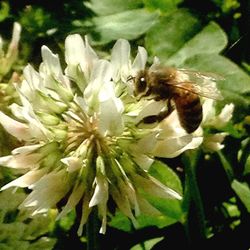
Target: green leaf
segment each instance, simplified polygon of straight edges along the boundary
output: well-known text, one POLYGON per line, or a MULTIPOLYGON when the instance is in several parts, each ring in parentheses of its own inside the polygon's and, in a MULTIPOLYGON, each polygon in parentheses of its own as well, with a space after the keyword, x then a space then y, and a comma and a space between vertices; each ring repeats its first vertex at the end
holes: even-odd
MULTIPOLYGON (((141 213, 140 215, 136 217, 136 221, 138 222, 138 228, 143 228, 149 226, 155 226, 159 228, 163 228, 172 224, 176 222, 178 220, 177 219, 162 215, 153 215, 145 214, 141 213)), ((132 229, 132 224, 129 218, 122 213, 118 211, 117 211, 114 216, 111 217, 111 219, 108 224, 110 226, 126 232, 130 232, 132 229)))
POLYGON ((111 221, 109 222, 109 226, 111 226, 120 230, 122 230, 126 232, 127 232, 131 231, 132 227, 131 220, 130 222, 129 218, 122 213, 117 211, 115 215, 111 217, 111 221))
POLYGON ((219 53, 226 47, 227 43, 227 39, 226 35, 222 29, 215 23, 211 22, 198 33, 188 41, 174 54, 167 60, 167 64, 172 65, 179 66, 183 64, 183 63, 186 59, 202 53, 205 54, 215 54, 219 53))
POLYGON ((159 228, 163 228, 172 224, 176 223, 176 219, 161 215, 157 216, 150 215, 146 214, 141 214, 136 218, 140 228, 142 228, 150 226, 156 226, 159 228))
POLYGON ((179 193, 182 194, 182 185, 180 180, 177 174, 170 168, 167 165, 160 161, 155 161, 152 165, 149 170, 149 174, 151 175, 157 179, 162 183, 167 186, 173 189, 179 193))
POLYGON ((182 209, 182 201, 174 199, 164 199, 156 197, 155 197, 150 196, 146 197, 149 202, 164 215, 168 217, 170 224, 172 224, 178 221, 181 222, 183 222, 184 215, 182 209))
MULTIPOLYGON (((182 194, 182 187, 180 179, 174 171, 161 161, 155 161, 149 170, 149 174, 156 178, 157 179, 162 183, 168 187, 171 188, 181 194, 182 194)), ((177 221, 182 221, 183 217, 183 214, 181 206, 181 201, 173 199, 162 199, 155 197, 147 197, 151 204, 155 207, 166 216, 172 219, 174 219, 171 223, 171 224, 177 221)))
POLYGON ((146 47, 149 51, 151 55, 159 57, 163 62, 165 61, 179 51, 185 44, 188 41, 198 33, 201 29, 201 25, 198 19, 185 10, 179 10, 172 12, 169 16, 161 17, 159 21, 147 34, 145 39, 146 47))
POLYGON ((185 10, 178 10, 165 17, 162 17, 158 23, 149 31, 146 37, 146 47, 150 50, 151 54, 160 58, 163 64, 175 66, 180 66, 188 58, 201 53, 214 54, 221 52, 227 46, 227 38, 224 32, 216 23, 212 22, 202 28, 200 21, 190 13, 185 10))
POLYGON ((142 5, 142 1, 140 0, 125 0, 127 1, 121 0, 101 0, 103 1, 97 0, 92 0, 88 2, 86 1, 84 2, 85 6, 86 6, 91 9, 94 13, 100 16, 103 16, 113 14, 140 7, 142 5))
POLYGON ((231 183, 232 188, 236 193, 242 202, 245 206, 248 212, 250 213, 250 190, 248 185, 246 184, 248 183, 242 183, 236 180, 233 180, 232 185, 231 183))
POLYGON ((97 32, 98 38, 96 41, 102 44, 107 43, 113 40, 116 40, 120 38, 128 39, 128 40, 137 38, 151 28, 154 23, 156 22, 158 15, 157 13, 151 13, 143 9, 137 9, 135 10, 131 10, 123 12, 116 14, 106 16, 94 17, 92 21, 95 27, 95 32, 97 32))
POLYGON ((131 248, 131 250, 149 250, 153 248, 155 244, 156 244, 162 240, 163 240, 163 237, 158 237, 160 238, 156 238, 148 240, 144 242, 143 243, 143 248, 141 244, 138 244, 131 248))
POLYGON ((244 172, 245 175, 250 174, 250 154, 247 158, 245 165, 244 172))
POLYGON ((178 4, 184 1, 182 0, 144 0, 145 7, 151 10, 155 10, 158 9, 164 14, 165 14, 176 9, 178 4))

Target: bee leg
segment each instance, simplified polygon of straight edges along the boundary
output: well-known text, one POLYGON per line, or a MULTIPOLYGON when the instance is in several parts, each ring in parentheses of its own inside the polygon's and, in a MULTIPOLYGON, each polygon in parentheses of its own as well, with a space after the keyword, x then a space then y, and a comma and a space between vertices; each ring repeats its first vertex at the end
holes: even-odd
POLYGON ((137 125, 141 124, 142 123, 147 124, 151 124, 156 122, 160 122, 170 115, 173 112, 174 108, 172 104, 170 99, 169 98, 167 105, 167 110, 161 111, 159 114, 155 115, 148 116, 143 118, 137 125))

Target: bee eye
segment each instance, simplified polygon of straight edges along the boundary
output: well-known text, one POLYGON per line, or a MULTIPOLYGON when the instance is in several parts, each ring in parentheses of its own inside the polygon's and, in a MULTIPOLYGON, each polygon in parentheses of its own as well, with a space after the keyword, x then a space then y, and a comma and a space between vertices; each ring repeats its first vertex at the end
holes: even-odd
POLYGON ((137 87, 139 92, 143 92, 146 88, 146 81, 145 77, 140 77, 138 83, 137 87))
POLYGON ((141 77, 140 80, 140 84, 143 89, 146 85, 146 81, 144 77, 141 77))

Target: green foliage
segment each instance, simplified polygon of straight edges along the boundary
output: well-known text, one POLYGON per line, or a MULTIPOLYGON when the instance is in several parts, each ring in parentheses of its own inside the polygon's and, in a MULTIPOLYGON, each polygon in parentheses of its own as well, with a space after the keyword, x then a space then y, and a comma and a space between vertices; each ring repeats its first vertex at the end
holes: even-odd
POLYGON ((157 238, 146 241, 142 244, 139 245, 139 244, 135 246, 132 248, 130 249, 133 250, 148 250, 153 249, 153 246, 157 243, 163 239, 163 237, 159 238, 157 238))
POLYGON ((124 231, 126 232, 130 232, 132 228, 131 222, 125 215, 120 212, 117 212, 114 217, 113 216, 109 224, 111 226, 124 231))
POLYGON ((182 194, 183 191, 181 182, 177 174, 170 168, 165 164, 160 161, 155 161, 150 168, 149 171, 150 174, 159 180, 164 184, 169 187, 181 194, 182 194))
POLYGON ((239 8, 240 6, 240 2, 236 0, 213 0, 218 7, 220 7, 223 13, 227 13, 239 8))
POLYGON ((134 10, 130 10, 115 14, 104 16, 94 17, 92 20, 94 27, 95 37, 97 42, 102 44, 107 43, 113 40, 116 40, 120 38, 129 39, 135 39, 146 32, 146 31, 150 29, 155 22, 157 17, 157 13, 151 13, 145 10, 141 9, 136 9, 134 10))
POLYGON ((48 236, 50 232, 49 231, 54 220, 54 216, 47 215, 37 215, 30 219, 28 212, 22 212, 18 211, 17 207, 24 199, 26 195, 22 192, 18 192, 12 193, 12 190, 8 190, 0 193, 0 249, 12 250, 16 248, 16 249, 31 250, 42 249, 47 250, 52 249, 55 244, 56 239, 48 236))
POLYGON ((88 2, 86 1, 83 3, 97 15, 100 16, 105 16, 109 15, 126 11, 131 9, 135 9, 141 6, 142 5, 142 1, 140 0, 130 0, 126 1, 120 0, 108 0, 100 1, 96 0, 92 0, 88 2))
POLYGON ((38 37, 45 37, 46 35, 50 35, 54 33, 56 31, 56 27, 55 21, 52 19, 52 15, 44 11, 42 8, 29 6, 25 11, 21 17, 20 19, 20 23, 27 31, 28 32, 34 35, 33 39, 35 39, 38 37), (51 29, 55 29, 55 30, 53 30, 51 29))
POLYGON ((157 10, 161 11, 164 15, 167 13, 172 11, 176 9, 178 5, 179 4, 183 2, 183 0, 145 0, 143 1, 145 6, 145 7, 151 10, 157 10))
POLYGON ((147 49, 148 49, 151 55, 158 56, 165 64, 165 60, 167 60, 182 48, 186 42, 196 35, 196 33, 200 31, 201 25, 197 19, 186 10, 177 10, 171 14, 165 17, 165 16, 161 17, 159 22, 147 33, 145 40, 147 49), (185 22, 182 21, 185 20, 185 22))
POLYGON ((2 3, 1 1, 0 8, 0 22, 4 21, 8 16, 9 15, 10 7, 8 3, 3 1, 2 3))
POLYGON ((232 183, 232 187, 233 189, 239 197, 242 202, 245 206, 248 212, 250 213, 250 191, 249 187, 247 183, 242 183, 236 180, 235 179, 232 183))

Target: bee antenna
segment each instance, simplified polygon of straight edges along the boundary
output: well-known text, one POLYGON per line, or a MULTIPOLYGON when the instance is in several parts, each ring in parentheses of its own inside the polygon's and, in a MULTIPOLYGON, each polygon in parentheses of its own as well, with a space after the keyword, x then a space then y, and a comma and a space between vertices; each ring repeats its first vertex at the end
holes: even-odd
POLYGON ((136 78, 131 75, 130 74, 127 78, 127 82, 135 79, 136 78))

